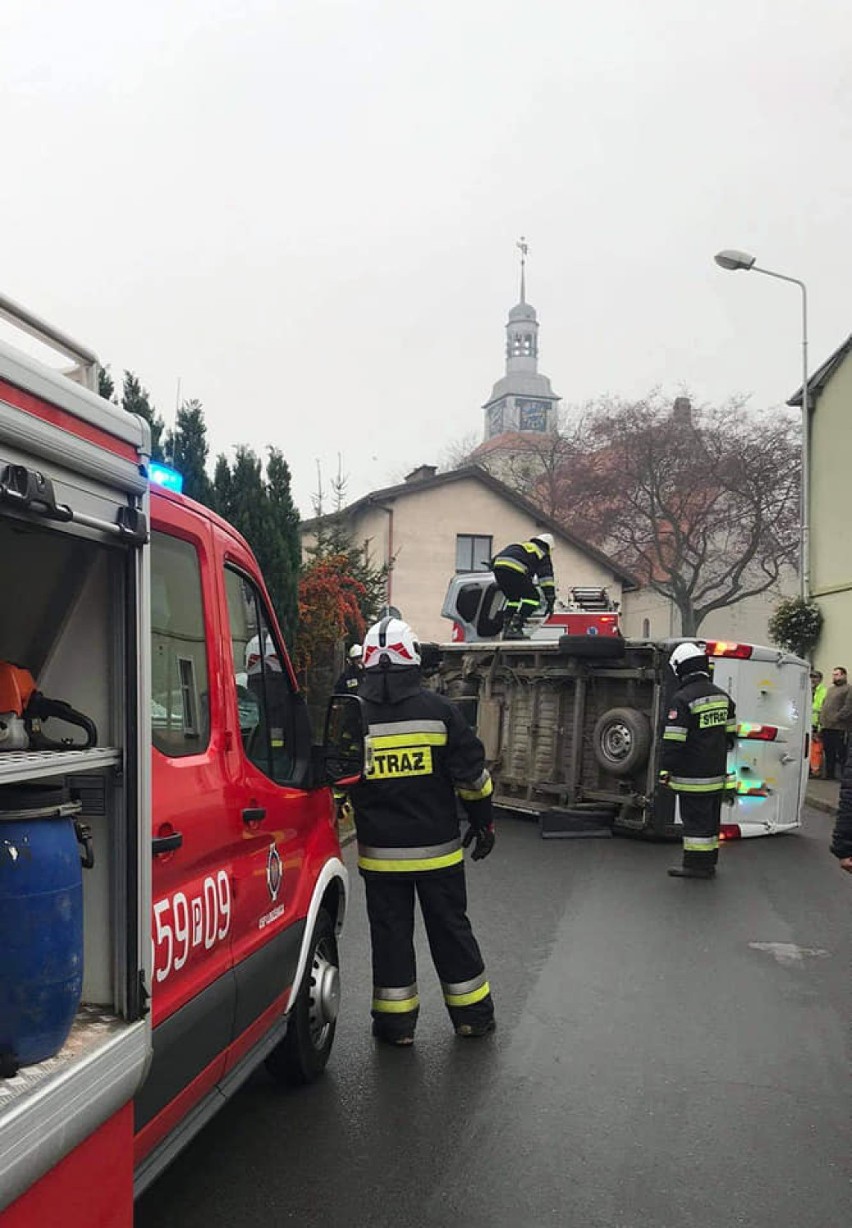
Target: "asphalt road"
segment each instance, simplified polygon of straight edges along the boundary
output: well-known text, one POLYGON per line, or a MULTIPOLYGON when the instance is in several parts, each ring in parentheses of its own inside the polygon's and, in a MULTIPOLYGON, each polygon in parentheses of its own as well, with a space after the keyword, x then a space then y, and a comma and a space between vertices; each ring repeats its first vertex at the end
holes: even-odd
POLYGON ((491 859, 468 866, 471 916, 486 958, 499 1018, 497 1033, 481 1041, 459 1041, 449 1027, 424 944, 420 961, 421 1014, 416 1045, 407 1051, 378 1048, 369 1033, 370 976, 363 893, 356 873, 341 954, 345 980, 343 1012, 328 1072, 315 1087, 284 1093, 259 1071, 137 1205, 136 1228, 204 1228, 290 1224, 383 1228, 542 1228, 549 1225, 594 1228, 845 1228, 852 1220, 850 1069, 852 877, 842 874, 826 849, 831 817, 810 811, 802 835, 739 842, 724 848, 716 882, 685 882, 665 877, 677 849, 622 840, 541 841, 533 824, 507 819, 491 859))

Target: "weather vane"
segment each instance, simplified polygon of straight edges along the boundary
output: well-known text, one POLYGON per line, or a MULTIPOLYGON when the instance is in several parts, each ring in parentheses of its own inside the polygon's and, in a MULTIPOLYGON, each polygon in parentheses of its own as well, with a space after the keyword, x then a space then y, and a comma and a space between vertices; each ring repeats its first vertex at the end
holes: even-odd
POLYGON ((525 303, 525 264, 529 248, 525 236, 521 236, 519 241, 515 244, 521 253, 521 273, 520 296, 520 302, 525 303))

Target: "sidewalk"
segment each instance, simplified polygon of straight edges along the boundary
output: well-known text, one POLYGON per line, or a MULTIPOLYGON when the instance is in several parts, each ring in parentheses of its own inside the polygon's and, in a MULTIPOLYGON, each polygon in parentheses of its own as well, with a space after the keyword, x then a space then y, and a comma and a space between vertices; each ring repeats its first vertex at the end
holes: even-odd
POLYGON ((837 810, 840 782, 817 779, 811 779, 807 782, 806 795, 806 806, 833 814, 837 810))

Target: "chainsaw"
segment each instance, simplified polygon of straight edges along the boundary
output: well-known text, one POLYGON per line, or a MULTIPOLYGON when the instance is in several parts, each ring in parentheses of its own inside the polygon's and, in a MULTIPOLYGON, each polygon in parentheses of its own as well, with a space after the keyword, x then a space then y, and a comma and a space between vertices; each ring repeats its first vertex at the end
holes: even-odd
POLYGON ((67 702, 49 698, 39 691, 32 675, 27 669, 7 662, 0 662, 0 752, 26 750, 57 751, 89 749, 97 744, 97 730, 93 721, 70 706, 67 702), (51 719, 77 727, 85 732, 86 742, 76 742, 69 737, 56 741, 45 734, 43 725, 51 719))

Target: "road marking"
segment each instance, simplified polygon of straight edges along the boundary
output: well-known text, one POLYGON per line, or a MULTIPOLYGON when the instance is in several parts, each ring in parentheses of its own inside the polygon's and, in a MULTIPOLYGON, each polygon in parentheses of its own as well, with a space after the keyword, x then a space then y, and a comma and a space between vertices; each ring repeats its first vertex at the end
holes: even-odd
POLYGON ((806 957, 819 958, 827 957, 830 953, 823 949, 801 947, 795 944, 778 942, 752 942, 748 945, 753 949, 771 954, 780 965, 787 966, 792 966, 803 963, 806 957))

